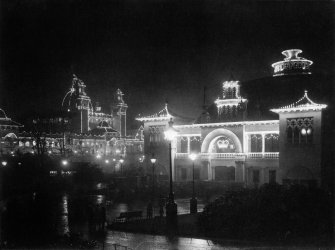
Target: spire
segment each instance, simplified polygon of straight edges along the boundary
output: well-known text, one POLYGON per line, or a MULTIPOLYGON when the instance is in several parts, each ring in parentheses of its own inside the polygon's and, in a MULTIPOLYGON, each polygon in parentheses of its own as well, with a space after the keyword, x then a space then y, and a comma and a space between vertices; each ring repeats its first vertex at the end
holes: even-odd
POLYGON ((236 80, 232 72, 230 72, 230 76, 228 81, 236 81, 236 80))

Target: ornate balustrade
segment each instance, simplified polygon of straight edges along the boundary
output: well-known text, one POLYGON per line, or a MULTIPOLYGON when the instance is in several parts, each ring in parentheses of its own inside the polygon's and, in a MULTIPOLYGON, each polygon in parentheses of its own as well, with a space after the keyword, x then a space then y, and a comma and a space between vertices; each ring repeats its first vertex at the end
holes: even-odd
MULTIPOLYGON (((279 157, 279 152, 267 152, 261 153, 263 152, 258 152, 256 153, 200 153, 199 155, 200 159, 250 159, 278 159, 279 157)), ((188 159, 189 155, 188 153, 176 153, 176 159, 188 159)))

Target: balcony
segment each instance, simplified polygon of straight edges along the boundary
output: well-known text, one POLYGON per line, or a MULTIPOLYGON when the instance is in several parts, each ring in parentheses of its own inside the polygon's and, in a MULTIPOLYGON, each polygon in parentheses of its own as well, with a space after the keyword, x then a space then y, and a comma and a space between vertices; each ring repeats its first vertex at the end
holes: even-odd
MULTIPOLYGON (((238 160, 251 159, 278 159, 279 157, 279 152, 267 152, 261 153, 263 152, 255 153, 200 153, 199 155, 200 159, 206 160, 211 159, 234 159, 238 160)), ((176 159, 188 159, 189 154, 187 153, 176 153, 176 159)))

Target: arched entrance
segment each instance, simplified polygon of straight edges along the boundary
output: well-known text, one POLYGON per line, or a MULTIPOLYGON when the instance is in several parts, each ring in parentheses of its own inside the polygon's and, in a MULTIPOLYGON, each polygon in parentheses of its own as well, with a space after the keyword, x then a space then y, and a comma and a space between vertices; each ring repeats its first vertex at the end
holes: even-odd
POLYGON ((242 176, 241 168, 236 169, 234 154, 237 153, 242 153, 242 147, 241 143, 239 139, 233 132, 226 129, 221 128, 211 131, 204 139, 201 148, 201 153, 209 153, 208 164, 208 174, 209 180, 225 181, 229 181, 233 182, 236 181, 236 176, 242 176), (228 155, 221 155, 226 154, 228 155), (235 172, 238 171, 238 173, 235 172))
POLYGON ((232 132, 226 129, 220 128, 222 129, 216 129, 211 132, 205 137, 201 147, 201 152, 204 153, 212 153, 209 151, 213 150, 214 145, 215 146, 217 150, 224 152, 224 150, 228 151, 232 151, 237 153, 241 153, 242 151, 242 146, 240 141, 236 135, 232 132))

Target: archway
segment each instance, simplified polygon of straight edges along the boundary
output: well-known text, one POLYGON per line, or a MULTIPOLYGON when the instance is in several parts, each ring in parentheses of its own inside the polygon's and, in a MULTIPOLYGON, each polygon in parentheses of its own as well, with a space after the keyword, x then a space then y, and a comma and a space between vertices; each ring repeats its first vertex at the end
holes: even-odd
POLYGON ((201 152, 204 153, 210 153, 210 149, 212 149, 214 143, 217 143, 218 147, 229 145, 229 143, 234 146, 233 151, 237 153, 241 153, 242 151, 242 146, 240 141, 236 135, 232 132, 226 129, 220 128, 222 129, 216 129, 211 132, 205 137, 201 147, 201 152), (228 145, 227 143, 228 140, 228 145))

